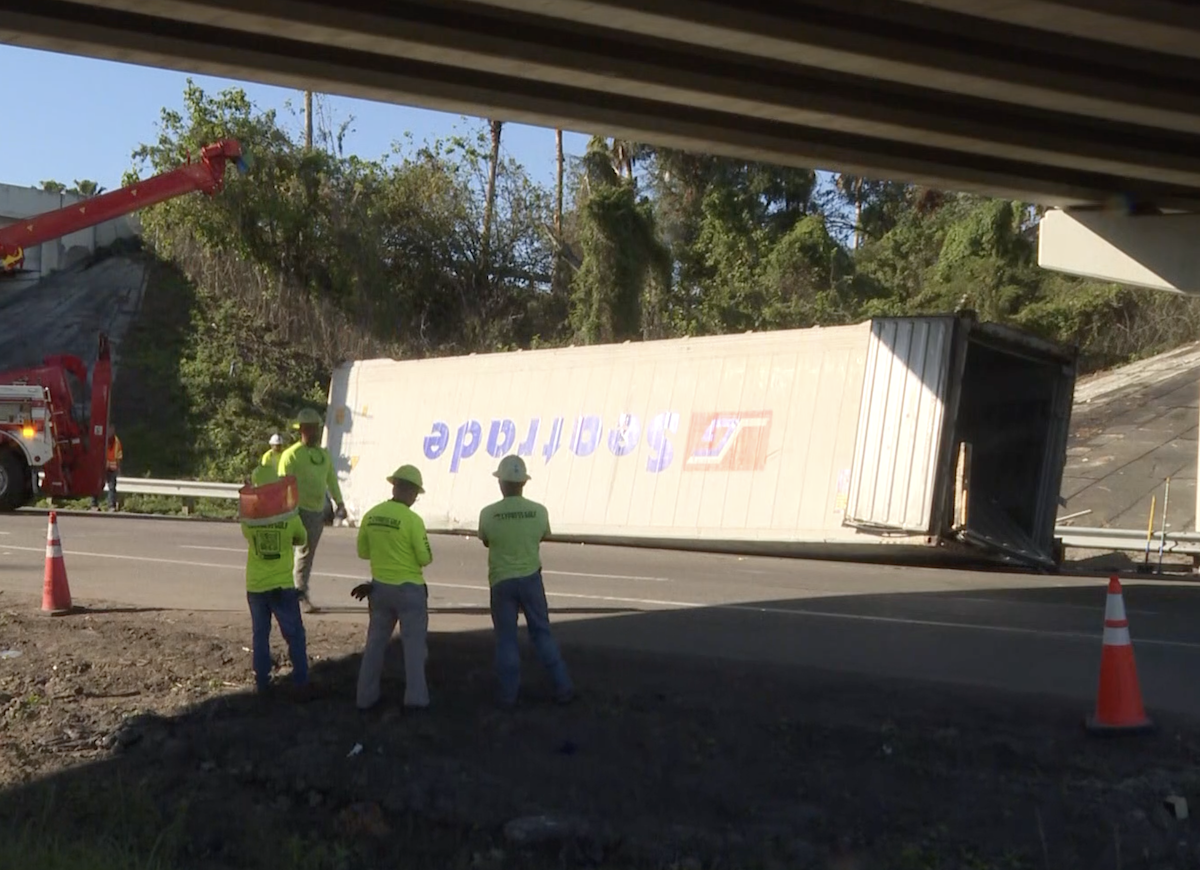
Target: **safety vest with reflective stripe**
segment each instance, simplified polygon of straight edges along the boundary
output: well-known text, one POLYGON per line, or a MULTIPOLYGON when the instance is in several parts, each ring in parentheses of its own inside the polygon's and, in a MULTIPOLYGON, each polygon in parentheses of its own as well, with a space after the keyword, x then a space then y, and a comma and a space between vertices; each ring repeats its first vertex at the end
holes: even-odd
POLYGON ((113 471, 118 470, 119 464, 123 458, 123 451, 121 443, 118 437, 113 435, 110 439, 106 452, 106 462, 108 470, 113 471))

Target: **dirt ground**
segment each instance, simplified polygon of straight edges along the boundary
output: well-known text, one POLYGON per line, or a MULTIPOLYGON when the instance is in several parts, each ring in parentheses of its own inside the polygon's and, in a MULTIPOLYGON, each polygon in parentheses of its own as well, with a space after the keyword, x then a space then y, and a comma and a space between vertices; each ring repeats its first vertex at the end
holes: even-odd
POLYGON ((289 664, 276 632, 280 690, 274 699, 250 694, 249 616, 137 610, 84 601, 85 611, 58 619, 42 616, 36 600, 0 595, 0 867, 94 870, 260 868, 379 870, 386 868, 829 868, 833 870, 961 870, 1193 868, 1200 864, 1200 828, 1195 818, 1178 819, 1163 801, 1176 794, 1200 808, 1200 724, 1163 718, 1153 736, 1105 740, 1084 735, 1078 705, 929 685, 883 684, 831 674, 565 649, 582 695, 570 708, 556 708, 534 660, 526 658, 527 697, 515 712, 493 709, 489 634, 432 634, 429 673, 434 707, 420 715, 402 712, 400 649, 391 650, 383 711, 365 718, 353 708, 353 686, 365 627, 315 618, 307 623, 317 698, 300 704, 284 692, 289 664))

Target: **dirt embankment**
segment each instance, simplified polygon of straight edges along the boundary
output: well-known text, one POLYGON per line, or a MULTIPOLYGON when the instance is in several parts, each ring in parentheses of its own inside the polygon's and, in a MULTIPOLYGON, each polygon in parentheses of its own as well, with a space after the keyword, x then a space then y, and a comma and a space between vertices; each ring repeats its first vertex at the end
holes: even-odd
POLYGON ((1167 721, 1157 735, 1133 740, 1094 740, 1081 733, 1079 708, 1041 699, 1019 699, 938 687, 880 684, 838 676, 567 649, 582 695, 571 708, 554 707, 534 662, 526 666, 531 695, 515 713, 493 710, 489 635, 433 635, 429 667, 435 706, 422 715, 402 713, 399 648, 389 663, 384 712, 364 719, 352 705, 362 626, 310 620, 311 648, 329 656, 313 662, 319 696, 308 704, 249 695, 248 617, 101 607, 58 620, 40 616, 35 601, 3 597, 0 608, 0 865, 35 869, 77 847, 92 856, 116 849, 107 867, 236 868, 518 867, 835 868, 839 870, 1185 868, 1200 865, 1200 831, 1194 818, 1179 821, 1163 802, 1174 794, 1200 805, 1200 728, 1167 721))
POLYGON ((146 285, 146 260, 139 255, 108 257, 90 266, 80 265, 55 274, 30 287, 16 290, 0 285, 0 370, 36 365, 47 355, 74 354, 90 365, 95 361, 99 333, 107 333, 114 348, 118 367, 120 343, 138 318, 146 285))

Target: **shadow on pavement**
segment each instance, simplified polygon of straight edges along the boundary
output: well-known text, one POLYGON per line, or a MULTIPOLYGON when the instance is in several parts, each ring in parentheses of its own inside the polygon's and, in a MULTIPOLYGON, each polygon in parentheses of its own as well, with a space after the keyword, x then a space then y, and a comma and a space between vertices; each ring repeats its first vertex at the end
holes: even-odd
MULTIPOLYGON (((929 680, 1075 698, 1085 705, 1095 697, 1107 594, 1104 580, 1092 585, 1042 586, 980 590, 811 597, 648 612, 601 620, 563 620, 556 631, 565 643, 820 668, 894 679, 929 680)), ((1200 669, 1200 587, 1129 582, 1123 590, 1144 695, 1148 705, 1200 718, 1200 683, 1193 677, 1200 669)))
MULTIPOLYGON (((637 613, 641 611, 633 607, 567 607, 563 608, 555 608, 555 613, 562 615, 600 615, 637 613)), ((467 615, 490 616, 490 609, 485 606, 472 606, 468 605, 456 606, 435 606, 429 606, 428 611, 431 616, 442 615, 467 615)), ((319 614, 358 614, 363 616, 365 626, 367 612, 365 606, 331 606, 321 605, 319 614)))

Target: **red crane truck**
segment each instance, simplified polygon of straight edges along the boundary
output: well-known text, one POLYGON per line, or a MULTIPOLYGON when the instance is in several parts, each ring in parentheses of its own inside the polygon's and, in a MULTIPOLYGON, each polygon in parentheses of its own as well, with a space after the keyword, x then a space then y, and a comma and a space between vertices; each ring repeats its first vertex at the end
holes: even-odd
MULTIPOLYGON (((17 370, 0 371, 0 512, 11 511, 31 502, 36 492, 59 498, 99 497, 104 487, 105 447, 108 436, 112 367, 108 338, 102 334, 89 386, 87 364, 76 355, 47 356, 39 366, 17 370)), ((24 249, 198 190, 212 196, 223 188, 226 165, 232 161, 245 172, 240 143, 227 139, 202 148, 199 160, 135 184, 0 228, 0 277, 22 269, 24 249)))

